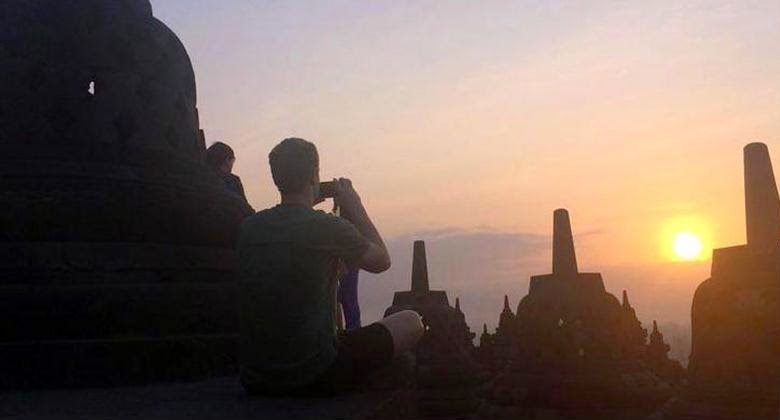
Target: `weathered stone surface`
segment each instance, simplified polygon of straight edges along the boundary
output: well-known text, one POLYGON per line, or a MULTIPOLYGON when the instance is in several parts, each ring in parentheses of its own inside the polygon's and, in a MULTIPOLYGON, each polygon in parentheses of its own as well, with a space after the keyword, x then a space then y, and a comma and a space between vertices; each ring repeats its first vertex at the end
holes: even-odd
POLYGON ((392 306, 386 310, 385 316, 398 311, 406 309, 414 309, 419 311, 426 311, 430 308, 439 308, 450 307, 447 295, 445 291, 435 290, 430 290, 427 268, 427 260, 424 241, 415 241, 413 251, 412 273, 411 290, 395 292, 393 300, 392 306))
POLYGON ((745 147, 745 173, 748 245, 715 250, 713 254, 712 277, 700 285, 695 294, 692 309, 693 342, 690 367, 693 381, 709 383, 716 382, 750 385, 761 387, 772 386, 780 388, 780 315, 780 230, 777 226, 780 219, 780 205, 777 201, 778 194, 766 146, 754 143, 745 147))
POLYGON ((523 298, 518 305, 515 320, 518 349, 523 355, 523 360, 530 364, 557 365, 562 363, 571 366, 594 363, 609 363, 633 359, 642 354, 647 332, 640 325, 625 293, 622 305, 612 294, 606 292, 601 275, 597 273, 580 273, 576 271, 576 259, 572 243, 568 212, 564 210, 556 210, 554 220, 554 260, 553 267, 558 267, 558 271, 548 275, 532 277, 528 295, 523 298))
POLYGON ((392 306, 386 310, 385 316, 403 310, 409 309, 417 311, 422 317, 427 330, 416 350, 416 366, 414 402, 418 417, 438 417, 461 418, 470 416, 477 405, 476 388, 481 379, 481 373, 472 358, 474 334, 470 332, 457 297, 454 309, 450 306, 446 292, 430 290, 427 269, 425 245, 421 240, 414 243, 411 290, 395 293, 392 306))
POLYGON ((696 290, 691 308, 692 326, 692 348, 689 367, 690 385, 681 399, 662 412, 664 418, 743 418, 776 419, 780 411, 780 297, 780 201, 767 147, 757 142, 745 146, 745 188, 747 236, 748 241, 746 245, 713 250, 711 278, 703 282, 696 290))
POLYGON ((226 191, 223 184, 205 168, 194 167, 180 172, 123 165, 21 159, 10 161, 0 156, 0 176, 4 181, 0 196, 0 241, 69 242, 145 242, 224 247, 232 246, 238 225, 248 210, 242 200, 226 191))
POLYGON ((0 378, 0 392, 48 388, 96 386, 111 387, 123 385, 148 383, 152 380, 158 382, 202 379, 215 376, 234 374, 236 370, 234 358, 237 337, 233 334, 188 334, 179 336, 160 336, 156 337, 134 336, 120 338, 69 340, 60 339, 10 342, 0 343, 0 357, 3 374, 0 378))
POLYGON ((247 210, 241 201, 226 192, 221 182, 200 164, 206 146, 198 122, 194 73, 186 52, 178 38, 151 14, 151 6, 146 0, 80 0, 72 1, 32 0, 3 2, 0 8, 1 65, 4 77, 0 78, 0 175, 5 183, 0 198, 0 239, 8 241, 30 240, 37 241, 136 241, 228 246, 238 223, 247 210))
POLYGON ((641 325, 625 291, 622 303, 605 290, 600 273, 578 273, 568 211, 556 210, 554 217, 553 254, 553 274, 532 277, 529 292, 518 304, 516 313, 512 313, 506 296, 496 332, 491 335, 485 329, 477 356, 490 373, 490 392, 479 413, 480 417, 491 418, 495 413, 534 417, 537 410, 550 410, 563 418, 623 418, 649 414, 673 395, 673 385, 682 381, 682 367, 668 359, 668 347, 657 330, 650 345, 647 344, 647 332, 641 325), (514 410, 495 410, 495 406, 514 410), (675 375, 665 374, 673 370, 675 375))
POLYGON ((415 418, 412 405, 406 404, 401 391, 367 391, 352 395, 335 398, 302 400, 290 398, 272 398, 252 397, 246 396, 236 377, 227 377, 186 384, 165 384, 107 389, 94 389, 24 392, 0 394, 0 418, 85 419, 89 418, 136 419, 291 419, 359 419, 415 418))
MULTIPOLYGON (((0 53, 4 74, 0 86, 0 141, 11 149, 17 159, 34 150, 34 145, 56 159, 111 161, 151 163, 153 167, 167 167, 165 160, 184 158, 198 163, 205 147, 198 125, 194 72, 185 49, 172 31, 153 17, 149 0, 77 0, 65 2, 46 0, 11 0, 2 3, 0 33, 4 47, 0 53)), ((27 154, 33 160, 39 156, 27 154)))
POLYGON ((771 252, 777 247, 780 240, 780 201, 769 152, 767 146, 762 143, 751 143, 744 147, 745 199, 747 241, 749 246, 758 252, 771 252))
POLYGON ((193 67, 181 42, 164 24, 154 18, 149 0, 11 0, 0 3, 0 155, 0 308, 0 368, 3 387, 108 384, 146 380, 194 377, 231 370, 229 343, 235 333, 232 297, 232 246, 238 226, 250 208, 224 188, 224 183, 201 163, 206 141, 199 127, 193 67))
POLYGON ((575 276, 578 272, 577 263, 569 214, 567 210, 563 209, 559 209, 554 211, 553 246, 553 264, 552 273, 561 276, 575 276))
POLYGON ((663 335, 659 330, 656 321, 653 321, 653 329, 649 337, 649 341, 644 356, 645 361, 655 374, 671 383, 681 383, 685 376, 685 372, 680 363, 669 358, 670 345, 665 342, 663 335))

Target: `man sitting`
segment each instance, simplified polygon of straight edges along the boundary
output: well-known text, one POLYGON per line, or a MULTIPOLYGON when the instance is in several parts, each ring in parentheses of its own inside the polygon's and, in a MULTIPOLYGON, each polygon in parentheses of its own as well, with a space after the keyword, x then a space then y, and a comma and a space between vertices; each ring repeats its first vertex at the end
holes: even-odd
POLYGON ((383 241, 368 215, 350 181, 343 178, 335 181, 334 194, 342 210, 342 218, 312 208, 319 200, 319 160, 316 145, 301 139, 289 138, 276 145, 269 155, 272 176, 281 196, 281 204, 249 216, 242 225, 237 243, 239 292, 241 380, 248 393, 295 395, 331 395, 348 391, 370 371, 389 364, 395 356, 413 348, 424 332, 419 314, 413 311, 401 311, 372 324, 340 335, 336 334, 336 280, 341 263, 375 273, 386 271, 391 263, 383 241))

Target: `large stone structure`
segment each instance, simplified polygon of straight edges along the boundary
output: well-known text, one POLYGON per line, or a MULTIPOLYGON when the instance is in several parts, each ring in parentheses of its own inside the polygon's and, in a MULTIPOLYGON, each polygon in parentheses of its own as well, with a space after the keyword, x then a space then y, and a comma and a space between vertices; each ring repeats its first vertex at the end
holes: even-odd
POLYGON ((625 293, 623 303, 606 291, 601 274, 597 273, 582 273, 578 270, 569 215, 566 210, 560 209, 554 212, 553 255, 552 274, 531 277, 528 295, 521 300, 516 310, 516 321, 519 332, 524 338, 520 350, 530 360, 536 360, 540 366, 551 364, 581 364, 606 363, 619 360, 630 360, 640 353, 646 336, 625 293), (563 340, 555 345, 549 340, 563 340))
POLYGON ((732 405, 723 412, 733 412, 736 417, 750 415, 761 418, 777 418, 778 396, 780 392, 780 201, 767 146, 760 143, 751 143, 744 148, 745 206, 746 210, 747 244, 713 250, 711 278, 703 282, 696 291, 692 306, 692 348, 689 367, 691 382, 690 398, 715 406, 732 405), (748 407, 757 411, 751 414, 747 412, 748 407))
POLYGON ((392 304, 385 312, 385 316, 402 310, 409 309, 416 310, 424 315, 433 310, 443 310, 450 307, 446 291, 434 290, 430 290, 428 275, 426 250, 424 241, 415 241, 413 247, 412 275, 411 280, 411 289, 408 291, 401 291, 395 292, 392 304))
POLYGON ((415 241, 413 251, 411 290, 395 292, 392 305, 385 312, 385 316, 403 310, 413 310, 421 314, 427 331, 425 340, 430 342, 430 348, 435 348, 437 353, 439 349, 451 352, 456 350, 470 352, 473 347, 473 340, 475 334, 471 333, 457 298, 455 307, 450 306, 446 291, 438 290, 431 290, 429 285, 425 244, 423 241, 415 241))
POLYGON ((198 122, 194 72, 186 51, 174 33, 153 16, 149 0, 15 0, 0 3, 0 176, 3 180, 0 196, 0 371, 0 387, 120 383, 208 374, 227 364, 235 323, 231 309, 232 245, 237 226, 249 210, 242 200, 228 192, 220 180, 201 163, 206 143, 198 122))
POLYGON ((644 356, 645 361, 650 369, 660 377, 672 383, 681 383, 685 376, 685 372, 681 365, 678 361, 669 358, 669 354, 671 347, 664 339, 663 335, 658 328, 657 322, 653 320, 653 329, 649 336, 649 340, 647 346, 644 356))
MULTIPOLYGON (((484 332, 489 348, 477 352, 481 362, 487 364, 492 373, 490 397, 480 414, 488 418, 513 418, 537 415, 540 410, 562 416, 587 416, 601 418, 624 418, 648 414, 658 405, 671 396, 673 381, 679 381, 682 369, 663 352, 653 352, 664 368, 677 366, 675 377, 661 378, 661 371, 655 371, 648 361, 647 333, 637 318, 625 291, 621 302, 606 290, 600 273, 579 273, 568 211, 561 209, 554 212, 553 261, 551 274, 531 277, 528 295, 520 301, 514 314, 510 311, 506 297, 496 333, 492 336, 484 332), (494 357, 492 361, 485 361, 484 357, 494 357)), ((664 345, 662 335, 654 335, 654 345, 664 345)))
POLYGON ((392 306, 385 311, 385 316, 406 309, 414 310, 421 314, 426 328, 426 332, 416 351, 416 385, 415 400, 418 416, 445 417, 463 417, 471 414, 476 405, 475 386, 479 380, 479 373, 472 359, 474 333, 471 333, 457 298, 455 307, 450 306, 446 291, 430 290, 428 275, 425 242, 415 241, 413 251, 411 290, 395 292, 392 306))

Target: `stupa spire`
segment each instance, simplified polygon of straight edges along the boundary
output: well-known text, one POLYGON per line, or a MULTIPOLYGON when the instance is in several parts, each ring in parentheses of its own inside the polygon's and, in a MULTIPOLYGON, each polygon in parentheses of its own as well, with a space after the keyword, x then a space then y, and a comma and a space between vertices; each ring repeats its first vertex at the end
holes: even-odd
POLYGON ((460 302, 459 297, 456 297, 455 305, 455 309, 460 312, 461 310, 460 306, 460 302))
POLYGON ((573 275, 578 273, 578 270, 571 226, 569 214, 567 210, 563 209, 557 209, 554 213, 553 240, 553 274, 564 275, 573 275))
POLYGON ((652 333, 657 334, 659 333, 657 322, 655 319, 653 322, 653 329, 652 333))
POLYGON ((622 306, 627 309, 631 307, 627 292, 626 290, 623 290, 622 299, 622 306))
POLYGON ((483 325, 483 334, 488 334, 487 326, 485 322, 483 325))
POLYGON ((429 286, 427 266, 427 262, 425 246, 425 242, 419 240, 414 242, 413 252, 412 273, 412 282, 411 291, 417 293, 426 293, 430 290, 429 286))
POLYGON ((509 304, 508 295, 505 295, 504 298, 504 305, 503 310, 506 311, 511 311, 509 304))
POLYGON ((780 242, 780 200, 768 148, 765 143, 751 143, 744 147, 744 171, 747 241, 748 247, 759 252, 774 249, 780 242))

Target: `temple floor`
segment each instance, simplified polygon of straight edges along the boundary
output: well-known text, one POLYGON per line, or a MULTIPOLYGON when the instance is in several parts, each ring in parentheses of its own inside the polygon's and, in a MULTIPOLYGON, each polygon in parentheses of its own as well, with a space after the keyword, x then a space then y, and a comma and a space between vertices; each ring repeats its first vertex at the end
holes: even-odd
POLYGON ((159 384, 143 386, 108 388, 97 388, 0 393, 0 418, 95 419, 99 418, 126 419, 214 419, 237 418, 270 419, 355 418, 372 418, 393 398, 393 391, 373 391, 326 399, 305 399, 250 397, 244 393, 237 377, 223 377, 192 383, 159 384))

